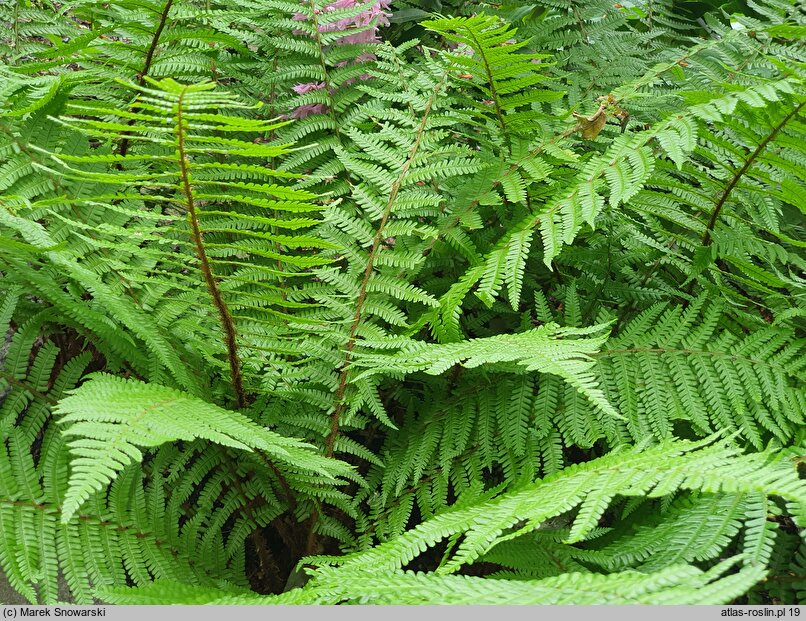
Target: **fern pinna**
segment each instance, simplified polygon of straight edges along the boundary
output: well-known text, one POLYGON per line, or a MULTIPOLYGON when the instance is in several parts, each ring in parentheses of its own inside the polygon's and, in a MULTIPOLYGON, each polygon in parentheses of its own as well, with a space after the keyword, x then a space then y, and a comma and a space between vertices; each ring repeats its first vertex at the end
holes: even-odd
POLYGON ((731 15, 696 4, 555 0, 523 6, 443 3, 443 16, 421 0, 115 1, 101 4, 81 0, 61 6, 11 1, 0 8, 0 567, 14 589, 29 602, 297 604, 661 604, 802 602, 805 587, 802 533, 806 492, 799 470, 804 444, 804 92, 801 8, 793 0, 760 0, 731 15))

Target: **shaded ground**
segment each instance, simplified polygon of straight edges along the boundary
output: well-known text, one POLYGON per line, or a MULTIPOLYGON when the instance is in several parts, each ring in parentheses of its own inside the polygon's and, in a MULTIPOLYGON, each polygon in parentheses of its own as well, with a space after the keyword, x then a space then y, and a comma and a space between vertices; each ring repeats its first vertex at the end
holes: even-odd
POLYGON ((0 570, 0 604, 30 604, 27 600, 16 592, 10 585, 4 573, 0 570))
MULTIPOLYGON (((31 604, 27 600, 16 592, 9 583, 4 573, 0 569, 0 605, 7 604, 17 605, 22 604, 31 604)), ((71 602, 72 600, 69 595, 69 589, 63 579, 59 578, 59 600, 63 602, 71 602)))

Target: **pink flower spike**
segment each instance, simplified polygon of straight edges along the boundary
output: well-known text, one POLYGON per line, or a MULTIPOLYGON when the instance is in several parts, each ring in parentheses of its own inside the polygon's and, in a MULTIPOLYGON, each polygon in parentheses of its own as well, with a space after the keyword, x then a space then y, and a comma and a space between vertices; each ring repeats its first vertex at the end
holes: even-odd
POLYGON ((356 0, 336 0, 328 5, 327 4, 326 10, 330 11, 345 8, 352 8, 357 4, 356 0))
POLYGON ((291 118, 300 119, 315 114, 324 114, 329 110, 326 104, 307 104, 306 105, 300 106, 290 114, 291 118))
POLYGON ((308 93, 312 91, 321 89, 325 86, 324 82, 313 82, 311 83, 299 84, 293 87, 294 91, 299 94, 304 94, 308 93))
MULTIPOLYGON (((378 26, 389 26, 389 15, 386 11, 390 6, 392 0, 377 0, 365 3, 360 0, 333 0, 322 9, 314 9, 313 14, 317 15, 328 12, 361 6, 361 12, 351 17, 338 19, 334 22, 317 26, 318 32, 335 32, 338 37, 331 45, 358 44, 375 44, 380 42, 378 36, 378 26)), ((326 104, 303 104, 291 113, 291 117, 299 119, 315 114, 325 114, 329 109, 326 104)), ((293 86, 293 92, 302 95, 325 88, 325 83, 313 82, 293 86)), ((341 68, 351 63, 363 63, 377 59, 374 54, 366 52, 356 56, 352 61, 344 60, 335 65, 341 68)), ((344 85, 349 85, 358 80, 368 80, 373 78, 367 73, 362 73, 358 77, 345 80, 344 85)), ((292 18, 296 21, 304 21, 308 19, 304 14, 295 14, 292 18)), ((305 34, 296 29, 293 34, 305 34)), ((335 90, 331 89, 331 95, 335 90)))

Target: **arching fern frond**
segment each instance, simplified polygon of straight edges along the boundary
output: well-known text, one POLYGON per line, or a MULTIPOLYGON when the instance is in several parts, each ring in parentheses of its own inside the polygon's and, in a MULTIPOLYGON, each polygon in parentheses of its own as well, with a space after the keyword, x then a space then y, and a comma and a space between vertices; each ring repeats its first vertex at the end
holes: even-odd
POLYGON ((330 561, 349 567, 360 567, 365 570, 387 571, 400 568, 439 542, 454 535, 463 534, 462 542, 446 557, 437 572, 442 574, 455 572, 462 566, 473 562, 497 544, 539 528, 544 521, 579 508, 566 541, 572 543, 581 541, 591 532, 616 495, 661 497, 684 489, 726 494, 760 493, 782 497, 800 506, 806 501, 806 485, 798 479, 796 466, 783 455, 770 452, 741 455, 738 449, 723 441, 713 444, 711 440, 696 442, 678 441, 668 442, 643 450, 636 448, 611 452, 607 456, 570 467, 520 489, 470 507, 447 511, 421 524, 403 535, 369 550, 330 561))
POLYGON ((590 356, 598 351, 607 338, 601 334, 604 326, 595 326, 585 329, 562 328, 553 323, 519 334, 505 335, 441 345, 435 345, 414 341, 410 343, 391 341, 388 345, 380 341, 376 346, 386 348, 392 346, 399 350, 392 354, 361 354, 356 360, 357 366, 370 367, 358 377, 364 377, 380 373, 393 375, 406 374, 422 371, 432 375, 439 375, 458 363, 467 369, 484 365, 519 366, 526 372, 550 373, 559 376, 587 397, 604 413, 621 418, 598 388, 591 371, 594 364, 590 356))
MULTIPOLYGON (((68 481, 69 447, 50 410, 79 380, 89 365, 98 365, 97 354, 87 342, 77 352, 78 337, 70 347, 72 354, 55 344, 63 338, 47 336, 49 325, 59 320, 57 313, 42 308, 19 290, 6 288, 0 306, 0 334, 11 337, 8 345, 0 348, 0 427, 3 437, 0 449, 0 521, 0 567, 12 586, 31 603, 56 603, 65 597, 59 581, 63 578, 73 602, 87 604, 94 602, 93 589, 103 585, 145 584, 155 577, 201 583, 211 582, 214 576, 239 582, 239 572, 230 570, 220 554, 223 547, 221 533, 210 533, 206 538, 189 528, 183 532, 173 508, 180 504, 162 497, 173 483, 184 489, 188 481, 180 482, 175 474, 166 477, 159 468, 170 465, 165 454, 156 458, 157 469, 146 481, 141 470, 128 468, 103 498, 97 495, 84 504, 82 513, 63 523, 61 517, 68 481), (9 323, 21 323, 8 331, 9 323)), ((205 473, 194 472, 188 479, 203 478, 205 473)))
POLYGON ((329 568, 317 571, 311 583, 303 589, 272 597, 239 595, 235 592, 201 590, 175 583, 163 582, 135 589, 106 589, 98 593, 103 600, 117 604, 145 604, 166 601, 189 604, 292 605, 330 605, 343 604, 388 605, 575 605, 696 604, 723 604, 729 602, 762 579, 764 575, 763 569, 746 567, 738 573, 725 575, 729 562, 706 573, 692 566, 676 566, 654 573, 626 572, 603 575, 588 573, 570 573, 542 580, 504 580, 464 576, 439 576, 408 571, 380 575, 362 570, 349 571, 329 568))
POLYGON ((138 447, 154 448, 168 442, 202 439, 221 445, 248 451, 255 450, 285 469, 301 471, 335 481, 335 476, 349 472, 349 468, 340 462, 320 456, 311 446, 260 427, 242 414, 226 410, 170 388, 104 375, 96 375, 59 402, 54 412, 61 415, 59 423, 68 425, 63 432, 66 436, 80 436, 68 444, 72 455, 70 480, 62 509, 62 521, 66 523, 91 495, 104 487, 129 464, 143 460, 143 454, 138 447))

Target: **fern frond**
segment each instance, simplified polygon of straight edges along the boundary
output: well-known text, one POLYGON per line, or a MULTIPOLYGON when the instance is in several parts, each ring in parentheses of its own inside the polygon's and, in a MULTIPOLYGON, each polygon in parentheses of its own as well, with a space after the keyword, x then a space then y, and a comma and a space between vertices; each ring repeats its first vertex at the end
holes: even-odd
POLYGON ((609 397, 627 418, 630 432, 637 440, 649 433, 659 438, 671 437, 674 421, 686 421, 699 433, 706 434, 715 429, 736 430, 760 449, 771 435, 785 441, 790 440, 804 418, 802 344, 789 330, 766 327, 743 337, 717 328, 720 311, 718 306, 703 307, 704 299, 700 298, 684 312, 677 307, 664 311, 662 306, 652 307, 626 327, 622 335, 609 341, 598 359, 609 397))
POLYGON ((404 604, 413 605, 630 605, 662 602, 666 604, 725 604, 764 578, 763 570, 748 567, 735 574, 721 575, 720 571, 704 572, 691 566, 681 565, 655 573, 623 572, 605 576, 588 573, 571 573, 543 580, 504 580, 463 576, 441 576, 411 572, 398 572, 381 575, 359 570, 322 569, 317 571, 311 583, 303 589, 272 597, 242 596, 227 592, 201 592, 188 586, 163 582, 152 586, 129 589, 108 589, 98 593, 104 600, 116 604, 144 604, 163 601, 175 601, 188 604, 301 605, 369 604, 374 605, 404 604))
POLYGON ((286 468, 318 475, 331 480, 349 470, 342 463, 319 456, 309 445, 262 428, 243 415, 226 410, 170 388, 99 374, 87 380, 82 386, 60 401, 54 411, 61 416, 60 423, 70 425, 63 431, 67 436, 80 436, 68 444, 72 453, 70 481, 62 510, 62 521, 66 523, 91 495, 104 487, 129 464, 143 460, 143 454, 138 447, 152 448, 168 442, 204 439, 221 445, 248 451, 257 450, 286 468))
MULTIPOLYGON (((603 344, 606 337, 601 335, 604 326, 595 326, 584 330, 559 327, 553 323, 521 334, 505 335, 443 345, 430 345, 419 342, 408 343, 392 355, 377 355, 362 354, 355 359, 358 366, 370 367, 356 379, 379 373, 406 374, 421 371, 437 376, 459 363, 466 368, 473 368, 478 366, 513 363, 524 368, 525 372, 536 371, 558 375, 588 398, 602 411, 619 419, 619 414, 607 401, 597 386, 590 371, 593 363, 590 358, 603 344)), ((380 342, 379 347, 389 347, 380 342)))
POLYGON ((770 453, 753 453, 744 455, 724 441, 709 446, 709 441, 692 442, 673 441, 643 450, 633 449, 612 452, 604 457, 570 467, 535 483, 472 507, 444 512, 401 536, 367 551, 339 559, 340 565, 385 571, 401 567, 449 536, 460 533, 464 535, 462 542, 437 572, 450 573, 475 560, 500 542, 536 529, 547 519, 580 507, 567 540, 571 543, 582 540, 595 526, 615 495, 660 497, 682 489, 728 494, 755 492, 785 497, 798 504, 806 501, 806 489, 798 479, 796 468, 784 458, 770 453))

